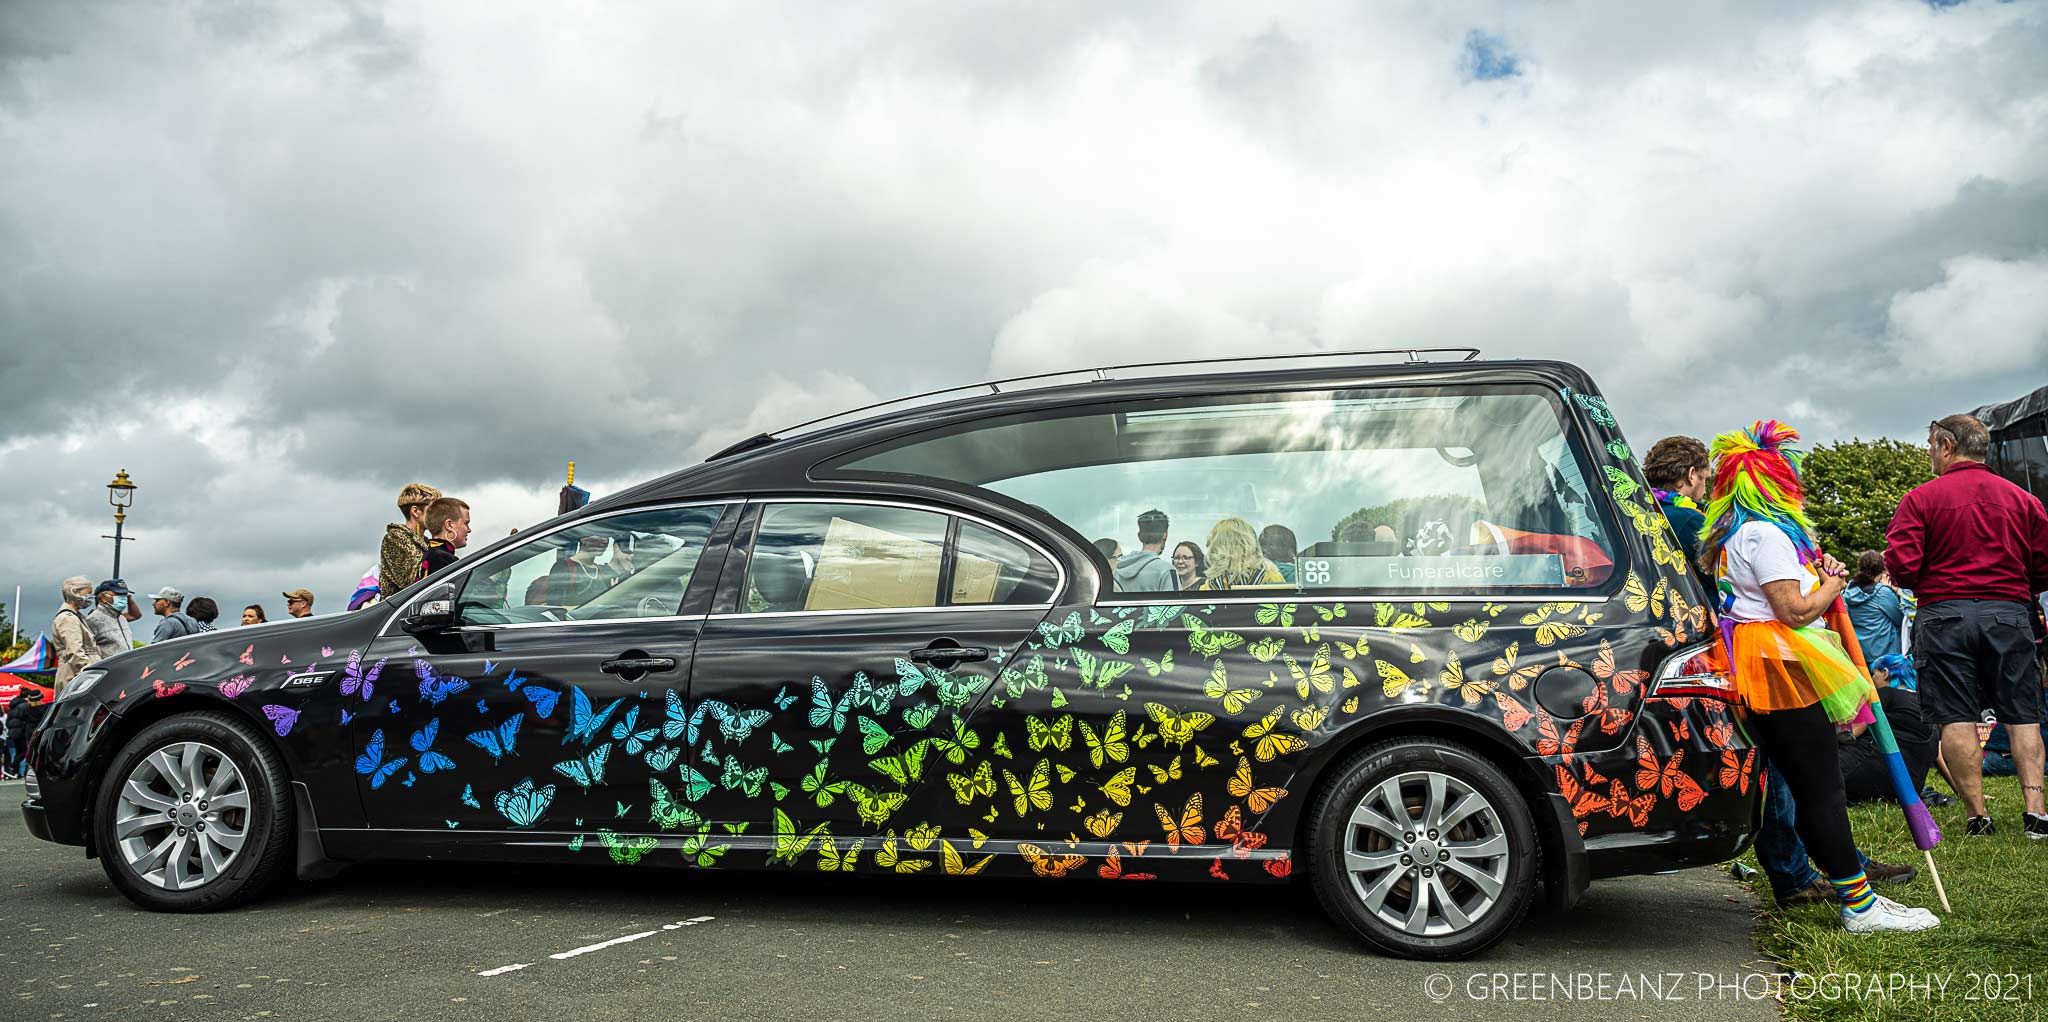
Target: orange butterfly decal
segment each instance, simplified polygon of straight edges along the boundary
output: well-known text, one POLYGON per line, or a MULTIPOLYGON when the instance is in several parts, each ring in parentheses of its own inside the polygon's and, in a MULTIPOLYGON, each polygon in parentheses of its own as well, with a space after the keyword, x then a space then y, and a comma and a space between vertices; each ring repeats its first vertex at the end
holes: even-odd
POLYGON ((1229 880, 1230 878, 1227 873, 1223 870, 1222 865, 1223 860, 1219 859, 1212 859, 1208 872, 1211 876, 1223 880, 1229 880))
POLYGON ((1611 782, 1610 790, 1611 800, 1608 812, 1615 817, 1628 816, 1633 826, 1640 827, 1647 825, 1649 812, 1654 806, 1657 797, 1655 791, 1646 791, 1631 798, 1622 783, 1618 779, 1611 782))
POLYGON ((1166 840, 1168 845, 1176 850, 1182 845, 1199 845, 1205 843, 1206 831, 1202 825, 1203 815, 1203 801, 1201 792, 1191 794, 1178 820, 1163 807, 1155 802, 1155 812, 1167 834, 1166 840))
POLYGON ((1028 843, 1019 843, 1018 849, 1037 875, 1042 877, 1061 878, 1085 863, 1085 857, 1077 854, 1054 855, 1035 845, 1028 843))
POLYGON ((1670 722, 1670 729, 1673 735, 1674 743, 1681 744, 1688 742, 1691 736, 1690 728, 1687 721, 1681 719, 1670 722))
POLYGON ((1284 879, 1291 875, 1292 864, 1291 858, 1267 859, 1263 864, 1264 869, 1272 876, 1284 879))
POLYGON ((182 655, 174 664, 174 670, 181 670, 195 662, 195 659, 189 652, 182 655))
POLYGON ((1518 731, 1529 723, 1532 718, 1531 713, 1517 700, 1503 692, 1495 691, 1494 697, 1503 714, 1503 724, 1510 731, 1518 731))
POLYGON ((1734 728, 1732 722, 1721 720, 1708 725, 1705 730, 1706 737, 1712 746, 1724 749, 1733 744, 1734 738, 1734 728))
POLYGON ((1608 680, 1616 694, 1625 694, 1631 692, 1650 677, 1651 672, 1644 670, 1622 670, 1617 667, 1611 644, 1607 639, 1601 639, 1599 655, 1590 667, 1596 677, 1608 680))
POLYGON ((1741 793, 1746 794, 1753 776, 1757 753, 1754 748, 1739 757, 1733 750, 1722 750, 1722 764, 1719 771, 1719 783, 1722 788, 1736 787, 1741 793))

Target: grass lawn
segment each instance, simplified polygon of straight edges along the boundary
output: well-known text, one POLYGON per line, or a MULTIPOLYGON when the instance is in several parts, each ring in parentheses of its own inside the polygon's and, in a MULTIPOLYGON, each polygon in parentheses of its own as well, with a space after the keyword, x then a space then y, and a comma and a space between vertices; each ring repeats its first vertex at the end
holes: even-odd
MULTIPOLYGON (((1922 875, 1907 885, 1877 885, 1879 893, 1907 905, 1930 908, 1943 918, 1940 929, 1923 933, 1852 936, 1843 930, 1834 906, 1809 905, 1786 911, 1769 908, 1761 922, 1759 940, 1764 955, 1808 976, 1859 974, 1884 982, 1889 974, 1948 979, 1945 993, 1901 992, 1891 998, 1872 996, 1784 1000, 1787 1018, 1803 1020, 1957 1019, 1978 1022, 2048 1019, 2048 900, 2041 892, 2048 879, 2048 840, 2028 840, 2021 831, 2022 799, 2016 778, 1985 778, 1988 806, 1998 831, 1988 838, 1965 838, 1963 805, 1932 810, 1944 836, 1934 854, 1955 911, 1943 914, 1922 853, 1913 844, 1898 807, 1886 803, 1850 806, 1853 830, 1863 852, 1882 862, 1918 865, 1922 875), (1985 973, 2006 975, 1979 980, 1985 973)), ((1773 903, 1768 882, 1760 875, 1751 884, 1767 907, 1773 903)), ((1753 853, 1743 860, 1754 868, 1753 853)))

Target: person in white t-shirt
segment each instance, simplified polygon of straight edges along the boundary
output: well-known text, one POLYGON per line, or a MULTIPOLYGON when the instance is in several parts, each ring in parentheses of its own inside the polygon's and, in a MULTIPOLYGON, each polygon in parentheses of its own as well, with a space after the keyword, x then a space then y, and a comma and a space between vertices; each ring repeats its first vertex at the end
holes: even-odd
POLYGON ((1717 579, 1724 640, 1747 732, 1776 769, 1796 801, 1796 832, 1835 890, 1845 927, 1853 934, 1938 928, 1940 919, 1924 909, 1906 907, 1872 892, 1851 835, 1833 725, 1857 718, 1875 697, 1875 689, 1835 634, 1818 623, 1846 587, 1847 570, 1819 549, 1803 507, 1797 431, 1776 421, 1758 421, 1746 430, 1718 435, 1712 448, 1716 459, 1700 565, 1717 579))

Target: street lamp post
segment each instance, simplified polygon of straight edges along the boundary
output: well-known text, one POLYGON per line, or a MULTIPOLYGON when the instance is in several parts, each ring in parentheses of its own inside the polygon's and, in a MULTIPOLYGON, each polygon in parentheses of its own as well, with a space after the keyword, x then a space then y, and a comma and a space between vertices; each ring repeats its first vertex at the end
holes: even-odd
POLYGON ((133 503, 133 492, 136 488, 123 468, 107 486, 110 505, 115 509, 116 532, 112 535, 101 537, 114 540, 115 547, 112 578, 121 578, 120 565, 121 543, 133 540, 122 535, 126 511, 133 503))

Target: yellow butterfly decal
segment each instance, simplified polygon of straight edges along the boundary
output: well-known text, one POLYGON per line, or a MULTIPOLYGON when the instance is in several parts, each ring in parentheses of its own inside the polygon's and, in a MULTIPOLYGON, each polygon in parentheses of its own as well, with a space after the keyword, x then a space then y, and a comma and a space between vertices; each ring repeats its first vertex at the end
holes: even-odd
POLYGON ((1169 780, 1180 780, 1183 776, 1181 757, 1176 756, 1165 769, 1155 765, 1147 764, 1147 767, 1155 778, 1155 783, 1163 783, 1169 780))
POLYGON ((1301 699, 1308 700, 1310 689, 1326 694, 1332 691, 1335 683, 1330 662, 1330 648, 1327 643, 1318 646, 1309 663, 1305 666, 1291 655, 1283 658, 1295 681, 1297 693, 1301 699))
POLYGON ((854 870, 865 838, 854 840, 842 854, 837 849, 832 838, 828 834, 820 837, 819 857, 816 864, 818 870, 827 872, 838 871, 850 872, 854 870))
POLYGON ((1056 764, 1055 767, 1059 775, 1061 783, 1070 783, 1077 774, 1077 771, 1062 764, 1056 764))
POLYGON ((1376 667, 1382 681, 1383 695, 1388 698, 1393 698, 1401 695, 1416 684, 1416 680, 1394 664, 1384 661, 1376 661, 1376 667))
POLYGON ((1540 665, 1533 664, 1524 666, 1517 666, 1519 642, 1511 642, 1503 652, 1503 655, 1495 658, 1491 664, 1494 675, 1507 677, 1510 689, 1518 691, 1526 687, 1542 669, 1540 665))
POLYGON ((1643 579, 1635 571, 1630 571, 1625 579, 1623 591, 1624 604, 1632 612, 1641 612, 1648 609, 1654 617, 1660 618, 1664 616, 1664 604, 1671 591, 1668 580, 1660 575, 1654 589, 1647 587, 1643 579))
POLYGON ((1204 683, 1204 692, 1208 697, 1221 700, 1226 711, 1234 715, 1240 713, 1262 693, 1256 688, 1229 689, 1228 685, 1227 670, 1224 661, 1219 660, 1213 669, 1210 678, 1204 683))
POLYGON ((1188 630, 1191 651, 1206 658, 1218 656, 1224 651, 1245 643, 1243 636, 1229 631, 1210 629, 1198 618, 1190 613, 1182 616, 1182 623, 1188 630))
POLYGON ((1154 803, 1155 813, 1166 832, 1168 845, 1176 849, 1183 844, 1196 845, 1204 843, 1206 831, 1203 825, 1203 800, 1200 791, 1190 796, 1178 818, 1173 815, 1162 805, 1154 803))
POLYGON ((1410 663, 1421 663, 1425 661, 1425 656, 1418 646, 1411 644, 1410 663))
POLYGON ((1100 786, 1103 793, 1119 806, 1129 806, 1132 798, 1131 788, 1137 774, 1137 767, 1126 767, 1100 786))
POLYGON ((1427 626, 1428 620, 1419 614, 1403 610, 1392 604, 1375 604, 1375 623, 1378 628, 1409 629, 1427 626))
POLYGON ((1302 737, 1275 730, 1283 713, 1283 708, 1276 707, 1260 720, 1246 727, 1243 733, 1244 737, 1256 740, 1253 754, 1262 762, 1269 762, 1279 756, 1299 751, 1307 747, 1307 741, 1302 737))
POLYGON ((973 842, 974 848, 979 849, 988 839, 988 835, 974 828, 969 828, 968 833, 973 842))
POLYGON ((984 856, 972 866, 965 865, 964 860, 951 843, 942 841, 942 860, 945 871, 948 875, 976 875, 996 857, 992 854, 984 856))
POLYGON ((1193 747, 1194 761, 1197 768, 1205 768, 1217 765, 1220 761, 1204 752, 1201 747, 1198 745, 1193 747))
POLYGON ((1118 813, 1112 813, 1105 809, 1097 812, 1084 820, 1084 825, 1091 834, 1098 838, 1107 838, 1120 824, 1124 814, 1118 813))
POLYGON ((1337 642, 1337 646, 1342 656, 1347 660, 1369 655, 1369 643, 1362 638, 1356 645, 1339 640, 1337 642))
POLYGON ((1228 790, 1233 797, 1245 799, 1248 806, 1254 812, 1262 813, 1288 794, 1287 789, 1275 787, 1256 787, 1252 776, 1250 760, 1240 757, 1234 774, 1228 783, 1228 790))
POLYGON ((1252 643, 1247 651, 1257 660, 1261 662, 1270 662, 1281 653, 1285 646, 1284 640, 1271 636, 1267 636, 1252 643))
POLYGON ((1468 706, 1477 703, 1495 687, 1492 682, 1467 677, 1462 662, 1454 650, 1448 656, 1445 667, 1440 675, 1441 684, 1445 689, 1459 692, 1468 706))
POLYGON ((1341 707, 1341 711, 1348 714, 1357 712, 1359 705, 1359 697, 1354 695, 1345 701, 1341 707))
POLYGON ((1322 707, 1309 707, 1299 710, 1293 711, 1290 718, 1296 727, 1305 732, 1313 732, 1323 721, 1327 715, 1327 710, 1322 707))
POLYGON ((923 851, 929 847, 941 834, 940 828, 927 822, 914 827, 905 832, 905 838, 914 850, 923 851))
POLYGON ((1585 625, 1562 621, 1548 621, 1537 626, 1536 637, 1539 645, 1548 647, 1562 640, 1585 635, 1587 630, 1585 625))
POLYGON ((1147 702, 1145 707, 1150 718, 1158 728, 1161 739, 1176 746, 1185 746, 1197 733, 1215 721, 1214 715, 1199 711, 1192 711, 1186 714, 1180 714, 1159 703, 1147 702))
POLYGON ((1080 722, 1080 727, 1085 744, 1089 747, 1089 757, 1092 765, 1099 768, 1107 762, 1123 762, 1128 758, 1129 748, 1126 731, 1126 711, 1118 710, 1104 726, 1103 732, 1099 736, 1085 720, 1080 722))
POLYGON ((1051 790, 1051 760, 1042 758, 1033 770, 1028 784, 1020 781, 1015 774, 1007 770, 1003 772, 1010 791, 1015 798, 1015 813, 1021 817, 1026 815, 1029 808, 1044 810, 1051 808, 1053 801, 1051 790))
POLYGON ((971 774, 948 774, 948 781, 958 802, 963 805, 972 804, 977 798, 995 796, 996 788, 990 763, 984 760, 971 774))
POLYGON ((1042 751, 1048 747, 1064 752, 1071 743, 1074 718, 1072 714, 1062 714, 1049 724, 1034 715, 1026 718, 1027 739, 1033 751, 1042 751))

